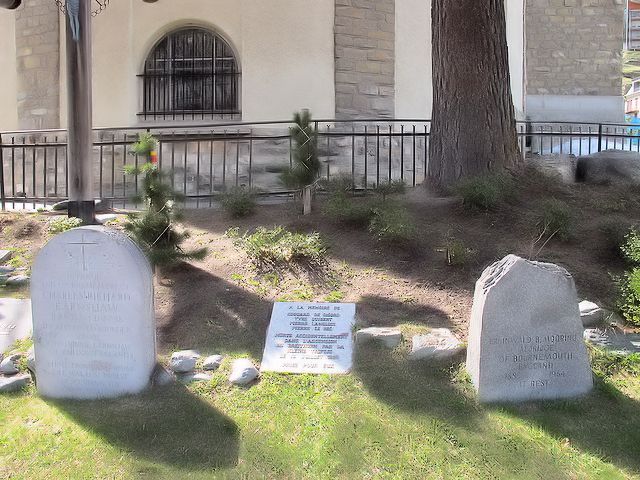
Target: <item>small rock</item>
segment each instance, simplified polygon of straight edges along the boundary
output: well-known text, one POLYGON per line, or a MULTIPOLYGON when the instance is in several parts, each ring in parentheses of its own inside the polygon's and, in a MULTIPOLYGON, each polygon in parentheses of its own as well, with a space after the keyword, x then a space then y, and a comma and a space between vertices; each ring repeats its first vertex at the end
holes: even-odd
POLYGON ((20 359, 22 355, 18 354, 14 354, 6 357, 0 363, 0 374, 9 375, 13 375, 18 373, 19 371, 16 364, 20 359))
POLYGON ((173 372, 178 373, 187 373, 193 371, 196 365, 196 360, 200 357, 199 353, 193 350, 185 350, 183 351, 179 351, 172 354, 169 367, 173 372))
POLYGON ((31 379, 30 375, 25 374, 8 377, 0 377, 0 393, 12 392, 20 389, 30 383, 31 379))
POLYGON ((13 252, 10 250, 0 250, 0 263, 4 263, 11 259, 13 252))
POLYGON ((205 370, 215 370, 219 368, 221 364, 223 359, 223 355, 213 355, 208 357, 204 360, 202 368, 205 370))
POLYGON ((414 335, 412 342, 412 350, 409 356, 412 360, 427 359, 434 359, 438 360, 452 357, 463 350, 464 344, 452 334, 450 330, 446 328, 432 329, 427 335, 414 335))
POLYGON ((183 383, 189 383, 197 381, 209 381, 213 378, 212 375, 205 373, 189 373, 183 374, 178 376, 178 379, 183 383))
POLYGON ((15 267, 7 265, 2 265, 4 266, 0 266, 0 275, 3 275, 14 272, 16 269, 15 267))
POLYGON ((95 216, 97 222, 101 224, 104 224, 110 221, 117 219, 117 215, 115 214, 101 214, 95 216))
POLYGON ((6 281, 6 285, 18 286, 27 284, 29 281, 29 276, 25 275, 17 275, 9 277, 6 281))
POLYGON ((580 315, 582 322, 583 326, 587 327, 595 325, 600 324, 604 321, 605 317, 606 311, 593 302, 587 301, 583 301, 579 303, 580 315))
POLYGON ((360 344, 372 341, 380 342, 389 348, 395 348, 400 343, 402 336, 401 331, 397 329, 380 327, 370 327, 359 330, 356 334, 356 343, 360 344))
POLYGON ((236 359, 232 365, 232 370, 229 378, 229 382, 238 385, 246 385, 258 377, 259 373, 257 369, 249 359, 236 359))
POLYGON ((26 364, 28 369, 35 374, 36 372, 36 365, 34 348, 32 345, 26 353, 26 364))
POLYGON ((151 382, 152 386, 164 386, 169 384, 175 381, 175 376, 169 371, 160 365, 156 365, 156 366, 152 375, 151 382))
POLYGON ((589 343, 597 347, 602 348, 613 353, 628 355, 634 353, 640 353, 640 334, 626 333, 620 329, 615 327, 605 329, 593 328, 584 330, 584 340, 589 343))

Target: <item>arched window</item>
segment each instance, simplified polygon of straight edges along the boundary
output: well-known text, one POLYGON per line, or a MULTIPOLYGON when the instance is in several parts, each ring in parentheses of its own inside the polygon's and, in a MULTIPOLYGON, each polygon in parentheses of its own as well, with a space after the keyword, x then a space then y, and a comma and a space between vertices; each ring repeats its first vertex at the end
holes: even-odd
POLYGON ((141 115, 146 119, 194 119, 236 115, 240 113, 239 100, 240 73, 234 53, 228 43, 216 34, 201 28, 186 28, 169 33, 154 47, 145 61, 143 77, 143 107, 141 115))

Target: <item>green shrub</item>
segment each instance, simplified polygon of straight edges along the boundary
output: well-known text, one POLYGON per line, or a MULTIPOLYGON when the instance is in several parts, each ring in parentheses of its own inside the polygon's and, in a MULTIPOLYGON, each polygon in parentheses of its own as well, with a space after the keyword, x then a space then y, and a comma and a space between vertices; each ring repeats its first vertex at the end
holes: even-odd
POLYGON ((464 206, 471 209, 484 210, 495 210, 501 202, 507 199, 513 194, 514 186, 512 178, 504 173, 497 175, 486 175, 464 180, 458 184, 455 190, 463 199, 464 206))
POLYGON ((615 279, 618 287, 619 295, 617 305, 619 311, 627 321, 635 325, 640 325, 640 268, 635 268, 630 271, 625 272, 622 276, 615 279))
POLYGON ((385 201, 387 196, 398 194, 404 194, 406 190, 406 183, 402 180, 391 180, 391 181, 379 183, 373 190, 376 193, 382 197, 383 201, 385 201))
POLYGON ((47 229, 50 234, 58 234, 71 229, 78 227, 82 225, 82 220, 78 218, 74 217, 59 217, 50 221, 47 229))
POLYGON ((446 247, 447 261, 448 265, 456 266, 460 266, 466 264, 473 254, 473 250, 467 247, 462 240, 456 239, 451 239, 447 241, 446 247))
POLYGON ((344 193, 340 193, 331 196, 327 201, 324 207, 324 214, 332 220, 342 224, 362 228, 367 226, 374 214, 374 206, 371 201, 365 200, 357 201, 351 197, 344 193))
POLYGON ((243 187, 232 187, 229 191, 222 194, 221 199, 221 204, 224 210, 231 216, 235 218, 244 217, 253 213, 256 207, 256 201, 257 191, 251 188, 243 187))
POLYGON ((569 206, 563 201, 555 199, 548 199, 543 202, 538 209, 537 214, 537 220, 536 225, 541 236, 552 237, 556 237, 562 240, 567 240, 570 238, 572 229, 572 215, 569 206))
POLYGON ((636 228, 631 228, 625 236, 623 241, 620 247, 623 257, 627 260, 633 265, 640 266, 640 233, 636 228))
POLYGON ((323 190, 327 192, 331 196, 339 194, 347 194, 353 192, 353 184, 351 176, 345 174, 341 174, 330 179, 323 179, 318 181, 318 186, 323 190))
POLYGON ((398 205, 386 203, 374 209, 373 214, 369 226, 369 232, 380 241, 387 243, 407 243, 415 239, 416 229, 412 219, 409 213, 405 208, 398 205))
POLYGON ((285 263, 301 261, 318 261, 324 256, 326 248, 319 234, 315 232, 310 234, 294 233, 287 230, 280 225, 272 229, 268 229, 264 227, 258 227, 252 234, 246 233, 239 237, 237 228, 227 231, 227 235, 234 238, 234 244, 245 251, 250 258, 259 264, 270 263, 285 263))

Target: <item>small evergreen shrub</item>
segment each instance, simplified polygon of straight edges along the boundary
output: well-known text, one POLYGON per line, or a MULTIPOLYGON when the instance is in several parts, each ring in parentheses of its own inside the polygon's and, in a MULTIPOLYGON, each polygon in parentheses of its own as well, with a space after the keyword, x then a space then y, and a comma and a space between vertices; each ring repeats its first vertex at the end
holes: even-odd
POLYGON ((229 191, 222 194, 221 199, 221 204, 224 210, 231 216, 235 218, 245 217, 253 213, 256 207, 256 201, 257 191, 254 189, 246 187, 232 187, 229 191))
POLYGON ((280 225, 271 229, 259 227, 252 233, 245 232, 241 237, 237 229, 227 231, 227 235, 234 238, 234 244, 245 251, 248 256, 258 264, 299 262, 304 261, 320 261, 327 250, 319 233, 306 234, 290 232, 280 225))
POLYGON ((453 266, 461 266, 467 263, 473 254, 473 250, 467 247, 462 240, 456 239, 451 239, 446 243, 447 264, 453 266))
POLYGON ((47 229, 48 233, 53 235, 58 234, 76 227, 80 227, 82 224, 82 220, 78 218, 74 217, 60 217, 53 220, 49 222, 47 229))
POLYGON ((569 206, 563 201, 555 199, 548 199, 541 204, 537 212, 537 220, 536 224, 540 235, 549 238, 553 236, 563 240, 569 240, 572 230, 572 215, 569 206))
POLYGON ((186 259, 203 259, 207 253, 207 249, 203 248, 187 251, 183 250, 181 245, 189 236, 189 231, 179 232, 175 230, 175 222, 179 216, 175 208, 174 201, 177 195, 171 188, 169 182, 165 181, 165 174, 160 171, 155 160, 154 149, 157 143, 154 137, 145 133, 140 133, 136 143, 132 146, 131 153, 137 155, 146 157, 147 161, 138 167, 130 165, 125 168, 125 174, 142 176, 142 194, 136 199, 136 203, 144 203, 146 210, 130 214, 125 224, 124 228, 145 253, 154 267, 173 264, 186 259))
POLYGON ((455 190, 463 199, 463 205, 470 209, 489 211, 497 209, 500 203, 512 196, 515 188, 512 178, 504 173, 497 175, 485 175, 464 180, 458 184, 455 190))
POLYGON ((369 226, 369 231, 377 240, 387 243, 408 243, 415 239, 416 229, 412 218, 406 209, 397 205, 387 203, 375 208, 369 226))
POLYGON ((406 183, 402 180, 393 180, 386 182, 381 182, 374 188, 374 192, 381 196, 383 201, 386 201, 386 197, 392 195, 400 194, 404 194, 406 190, 406 183))
POLYGON ((317 152, 317 134, 314 128, 309 110, 303 110, 294 114, 294 126, 291 131, 293 142, 293 163, 292 167, 283 172, 280 177, 283 184, 289 188, 300 190, 316 181, 320 170, 320 162, 317 152))

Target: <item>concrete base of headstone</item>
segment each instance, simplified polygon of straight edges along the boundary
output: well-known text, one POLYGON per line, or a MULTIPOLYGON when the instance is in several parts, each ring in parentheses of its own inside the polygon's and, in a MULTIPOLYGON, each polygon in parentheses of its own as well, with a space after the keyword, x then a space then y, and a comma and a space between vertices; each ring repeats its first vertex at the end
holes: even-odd
POLYGON ((577 397, 590 391, 593 386, 592 374, 585 345, 582 339, 583 330, 573 278, 564 268, 551 264, 527 261, 514 255, 510 255, 486 269, 476 284, 470 324, 466 366, 480 400, 484 402, 510 402, 577 397))
POLYGON ((448 328, 440 328, 431 330, 428 334, 422 335, 414 335, 412 341, 412 350, 409 355, 409 359, 416 360, 430 359, 437 360, 442 360, 453 357, 464 349, 464 345, 448 328))
POLYGON ((389 348, 395 348, 401 342, 402 334, 400 330, 398 329, 379 327, 369 327, 359 330, 356 334, 356 343, 361 344, 371 342, 378 342, 389 348))
POLYGON ((617 328, 598 329, 594 328, 584 330, 584 339, 593 346, 601 348, 613 353, 625 355, 636 353, 640 353, 640 334, 634 333, 626 333, 617 328))
POLYGON ((6 377, 0 376, 0 393, 4 393, 13 392, 18 390, 28 385, 31 381, 30 375, 26 374, 22 374, 20 375, 15 375, 10 377, 6 377))
POLYGON ((246 385, 250 383, 258 377, 259 373, 253 363, 248 359, 236 359, 232 365, 232 370, 229 378, 229 382, 236 385, 246 385))
POLYGON ((580 316, 582 323, 583 327, 588 327, 604 323, 605 317, 607 312, 596 304, 592 302, 587 301, 583 301, 579 303, 580 316))

